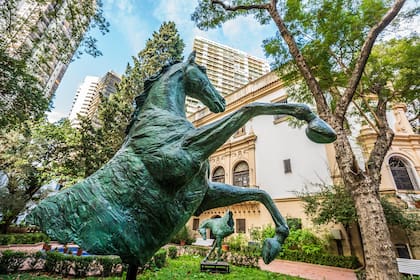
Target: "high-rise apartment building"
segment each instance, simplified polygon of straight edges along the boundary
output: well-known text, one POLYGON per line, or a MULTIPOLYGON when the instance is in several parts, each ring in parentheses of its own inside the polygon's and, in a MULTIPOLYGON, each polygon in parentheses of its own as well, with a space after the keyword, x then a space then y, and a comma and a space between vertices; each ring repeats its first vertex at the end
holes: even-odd
POLYGON ((270 71, 270 67, 267 61, 250 55, 244 52, 203 38, 199 37, 195 38, 193 48, 196 52, 196 62, 200 65, 207 67, 207 74, 210 80, 215 87, 222 95, 226 95, 256 79, 270 71))
POLYGON ((94 13, 96 8, 96 0, 80 1, 73 0, 53 1, 37 1, 21 0, 19 1, 12 1, 7 5, 1 7, 2 15, 6 15, 0 18, 0 36, 1 46, 12 56, 18 58, 24 58, 33 75, 39 79, 40 85, 43 89, 45 96, 49 98, 53 95, 63 76, 71 59, 80 43, 94 13))
POLYGON ((94 102, 97 91, 97 87, 101 78, 93 76, 86 76, 83 82, 79 87, 76 93, 73 103, 71 111, 69 116, 69 120, 71 121, 72 126, 77 128, 80 127, 80 120, 78 119, 78 115, 83 116, 88 116, 91 107, 94 102))
POLYGON ((111 70, 106 73, 100 80, 95 91, 95 94, 87 115, 92 121, 95 126, 99 126, 98 115, 98 110, 100 103, 102 97, 109 98, 109 96, 117 91, 117 86, 121 81, 121 76, 111 70))
POLYGON ((77 117, 78 115, 85 116, 91 120, 93 125, 99 126, 98 115, 98 109, 100 104, 101 96, 109 99, 109 96, 117 91, 117 86, 121 80, 121 76, 113 71, 108 71, 102 78, 93 76, 86 76, 83 82, 79 87, 77 91, 74 99, 72 108, 69 117, 73 127, 80 127, 80 122, 77 117))

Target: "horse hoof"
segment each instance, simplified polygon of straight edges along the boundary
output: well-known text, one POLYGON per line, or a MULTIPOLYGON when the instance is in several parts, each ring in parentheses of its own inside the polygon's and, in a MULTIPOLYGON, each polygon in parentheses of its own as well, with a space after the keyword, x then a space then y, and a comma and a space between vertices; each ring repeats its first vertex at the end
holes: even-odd
POLYGON ((281 250, 281 244, 278 242, 276 238, 269 238, 265 239, 262 250, 262 257, 265 264, 268 264, 275 259, 275 258, 281 250))
POLYGON ((337 136, 335 132, 326 122, 321 119, 317 117, 312 120, 308 123, 308 126, 305 131, 308 138, 314 142, 317 143, 330 143, 336 140, 337 136))

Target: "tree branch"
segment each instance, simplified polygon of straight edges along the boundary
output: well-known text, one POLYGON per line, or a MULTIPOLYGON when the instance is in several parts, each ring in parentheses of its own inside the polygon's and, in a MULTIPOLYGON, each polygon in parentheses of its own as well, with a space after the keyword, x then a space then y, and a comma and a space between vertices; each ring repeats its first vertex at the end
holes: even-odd
POLYGON ((314 96, 316 102, 318 113, 324 120, 331 121, 331 116, 329 108, 320 86, 303 56, 300 51, 293 37, 287 28, 277 9, 277 0, 271 0, 270 3, 242 5, 232 6, 224 3, 224 1, 218 0, 211 0, 211 3, 219 5, 228 11, 251 10, 267 10, 275 23, 282 37, 288 46, 289 50, 295 61, 308 87, 314 96))
POLYGON ((368 117, 359 105, 353 100, 352 102, 357 109, 363 117, 368 123, 371 128, 374 129, 377 134, 379 134, 379 132, 377 128, 368 117))
POLYGON ((214 0, 210 0, 212 4, 216 4, 222 6, 222 8, 228 11, 250 10, 256 9, 263 10, 261 9, 268 10, 270 6, 270 3, 260 4, 239 5, 234 6, 224 3, 227 1, 214 0))
POLYGON ((380 179, 381 175, 380 172, 385 156, 391 145, 394 137, 394 133, 390 127, 386 117, 387 100, 379 96, 376 112, 378 119, 378 134, 373 148, 369 156, 367 163, 367 171, 373 178, 376 182, 376 186, 379 187, 380 179))
POLYGON ((384 30, 387 25, 394 19, 402 7, 406 0, 397 0, 394 5, 388 11, 376 25, 371 28, 361 49, 360 54, 356 62, 355 67, 353 71, 347 87, 344 93, 341 98, 339 103, 335 111, 335 116, 342 120, 352 99, 354 95, 371 51, 374 43, 376 39, 380 32, 384 30))
POLYGON ((329 120, 331 116, 329 108, 324 96, 321 88, 318 82, 313 74, 304 57, 301 53, 298 47, 294 38, 288 30, 275 5, 276 1, 272 0, 272 3, 269 8, 268 11, 279 30, 282 37, 285 41, 288 46, 290 54, 293 56, 301 74, 302 74, 308 87, 314 96, 316 102, 318 113, 324 120, 329 120))

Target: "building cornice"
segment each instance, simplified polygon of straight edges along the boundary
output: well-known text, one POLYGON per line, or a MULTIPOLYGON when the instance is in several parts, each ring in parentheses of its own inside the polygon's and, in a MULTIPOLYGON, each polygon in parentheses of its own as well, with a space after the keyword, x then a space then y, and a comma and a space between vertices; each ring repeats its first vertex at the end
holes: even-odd
POLYGON ((243 106, 274 92, 274 91, 278 90, 283 87, 283 82, 280 80, 275 72, 271 72, 240 88, 225 97, 227 106, 225 111, 221 113, 217 114, 212 113, 207 107, 201 109, 194 113, 189 116, 190 121, 197 127, 204 125, 229 114, 235 111, 243 106))

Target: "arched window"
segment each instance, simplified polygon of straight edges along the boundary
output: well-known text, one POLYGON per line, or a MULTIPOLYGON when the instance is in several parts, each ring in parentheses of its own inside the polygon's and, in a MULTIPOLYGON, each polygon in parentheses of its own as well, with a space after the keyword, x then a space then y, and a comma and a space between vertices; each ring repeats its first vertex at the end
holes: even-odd
POLYGON ((233 184, 237 186, 242 186, 244 187, 249 186, 249 169, 248 165, 245 161, 241 161, 235 166, 233 174, 233 184))
POLYGON ((407 165, 402 158, 393 156, 389 160, 389 164, 394 181, 397 189, 404 190, 414 190, 414 184, 413 179, 412 177, 411 179, 409 165, 407 168, 407 165))
POLYGON ((213 182, 217 182, 224 183, 225 181, 225 172, 223 167, 219 166, 214 171, 212 176, 212 180, 213 182))

